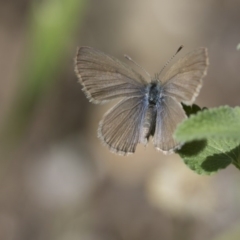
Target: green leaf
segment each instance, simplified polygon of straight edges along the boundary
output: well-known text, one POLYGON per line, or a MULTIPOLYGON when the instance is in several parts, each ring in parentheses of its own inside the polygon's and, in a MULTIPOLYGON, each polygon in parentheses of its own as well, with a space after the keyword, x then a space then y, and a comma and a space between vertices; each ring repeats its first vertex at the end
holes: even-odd
POLYGON ((219 108, 209 109, 210 110, 205 109, 202 111, 198 112, 198 114, 190 116, 191 117, 179 125, 175 133, 176 139, 181 142, 188 142, 192 140, 206 139, 210 137, 223 138, 232 138, 240 140, 240 107, 230 108, 232 107, 224 106, 219 108))
POLYGON ((200 174, 210 174, 226 167, 231 163, 240 169, 240 107, 231 108, 226 106, 212 109, 200 111, 198 110, 196 115, 191 115, 189 118, 179 125, 175 133, 175 138, 179 141, 185 144, 178 152, 188 166, 193 170, 200 174))
POLYGON ((218 171, 218 170, 226 168, 229 164, 233 163, 239 169, 239 159, 240 151, 239 142, 231 140, 222 140, 208 139, 204 140, 193 141, 185 144, 178 152, 181 157, 189 168, 193 170, 199 174, 206 174, 208 175, 218 171))

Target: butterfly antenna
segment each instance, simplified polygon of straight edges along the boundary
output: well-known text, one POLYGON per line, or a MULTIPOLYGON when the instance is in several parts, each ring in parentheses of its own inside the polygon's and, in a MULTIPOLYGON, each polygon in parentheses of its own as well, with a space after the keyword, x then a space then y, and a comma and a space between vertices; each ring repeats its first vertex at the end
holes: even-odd
POLYGON ((141 66, 137 63, 129 56, 125 54, 124 57, 130 61, 132 62, 146 73, 146 75, 150 76, 148 77, 151 78, 150 74, 141 66))
POLYGON ((166 67, 173 59, 181 50, 184 46, 182 44, 175 53, 166 63, 158 74, 156 74, 157 79, 158 78, 162 72, 166 67))

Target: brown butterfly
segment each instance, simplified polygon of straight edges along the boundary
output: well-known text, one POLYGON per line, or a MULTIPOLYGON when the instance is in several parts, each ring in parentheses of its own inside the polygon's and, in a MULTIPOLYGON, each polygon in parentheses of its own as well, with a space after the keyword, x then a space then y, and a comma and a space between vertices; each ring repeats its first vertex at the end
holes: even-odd
MULTIPOLYGON (((83 90, 89 100, 94 103, 103 103, 118 98, 123 98, 119 102, 106 113, 99 125, 98 136, 109 148, 113 152, 123 155, 134 153, 138 143, 146 144, 152 134, 155 148, 166 153, 171 153, 180 147, 180 144, 173 138, 173 134, 178 124, 187 117, 182 107, 181 102, 187 105, 192 104, 197 96, 202 85, 202 79, 206 74, 208 63, 208 56, 206 48, 200 48, 191 52, 176 62, 167 72, 162 78, 159 78, 160 73, 156 75, 149 82, 141 75, 124 63, 98 50, 88 47, 82 47, 77 50, 77 55, 75 59, 75 70, 80 82, 83 86, 83 90)), ((182 48, 181 46, 177 52, 182 48)))

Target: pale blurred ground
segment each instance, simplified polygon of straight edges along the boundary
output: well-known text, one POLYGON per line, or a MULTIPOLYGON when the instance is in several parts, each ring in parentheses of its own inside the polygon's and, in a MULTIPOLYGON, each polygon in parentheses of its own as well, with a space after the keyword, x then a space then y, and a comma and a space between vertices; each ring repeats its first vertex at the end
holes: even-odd
MULTIPOLYGON (((95 47, 124 61, 125 52, 152 74, 157 73, 181 44, 185 46, 178 57, 182 56, 196 47, 204 46, 209 49, 210 66, 197 102, 200 106, 213 107, 224 105, 237 106, 240 102, 240 67, 240 52, 235 49, 240 40, 240 1, 234 0, 227 1, 153 0, 112 1, 108 0, 94 0, 86 2, 84 16, 79 16, 79 25, 69 40, 66 49, 67 53, 60 68, 55 69, 56 79, 53 86, 44 92, 34 108, 34 112, 17 145, 12 148, 1 142, 3 148, 0 160, 0 240, 74 240, 78 239, 89 240, 160 240, 175 240, 230 239, 240 239, 240 234, 225 235, 232 229, 240 228, 240 192, 239 188, 240 172, 231 166, 213 176, 199 176, 187 168, 177 155, 165 156, 154 150, 151 141, 146 148, 139 146, 135 154, 127 157, 116 156, 103 146, 97 136, 98 123, 104 113, 112 104, 95 106, 87 101, 75 76, 73 68, 73 59, 77 46, 85 45, 95 47)), ((12 103, 19 89, 20 75, 29 50, 29 17, 33 0, 0 0, 0 124, 4 125, 4 120, 11 110, 12 103)), ((42 0, 37 2, 42 5, 48 1, 42 0)))

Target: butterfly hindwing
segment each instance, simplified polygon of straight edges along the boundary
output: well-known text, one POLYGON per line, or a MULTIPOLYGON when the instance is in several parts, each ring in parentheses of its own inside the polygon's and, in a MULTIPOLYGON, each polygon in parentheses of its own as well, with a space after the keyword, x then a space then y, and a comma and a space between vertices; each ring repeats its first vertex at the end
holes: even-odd
POLYGON ((186 119, 186 115, 183 109, 181 104, 171 97, 164 97, 164 99, 158 104, 157 105, 156 124, 154 138, 153 140, 155 148, 164 152, 165 153, 171 153, 181 145, 173 138, 173 134, 176 128, 179 123, 186 119))
POLYGON ((109 147, 111 151, 119 154, 124 155, 135 152, 136 147, 139 142, 141 142, 141 133, 143 129, 144 120, 148 105, 148 104, 144 98, 134 97, 133 98, 123 99, 116 105, 106 113, 102 121, 100 122, 98 134, 101 140, 109 147))

